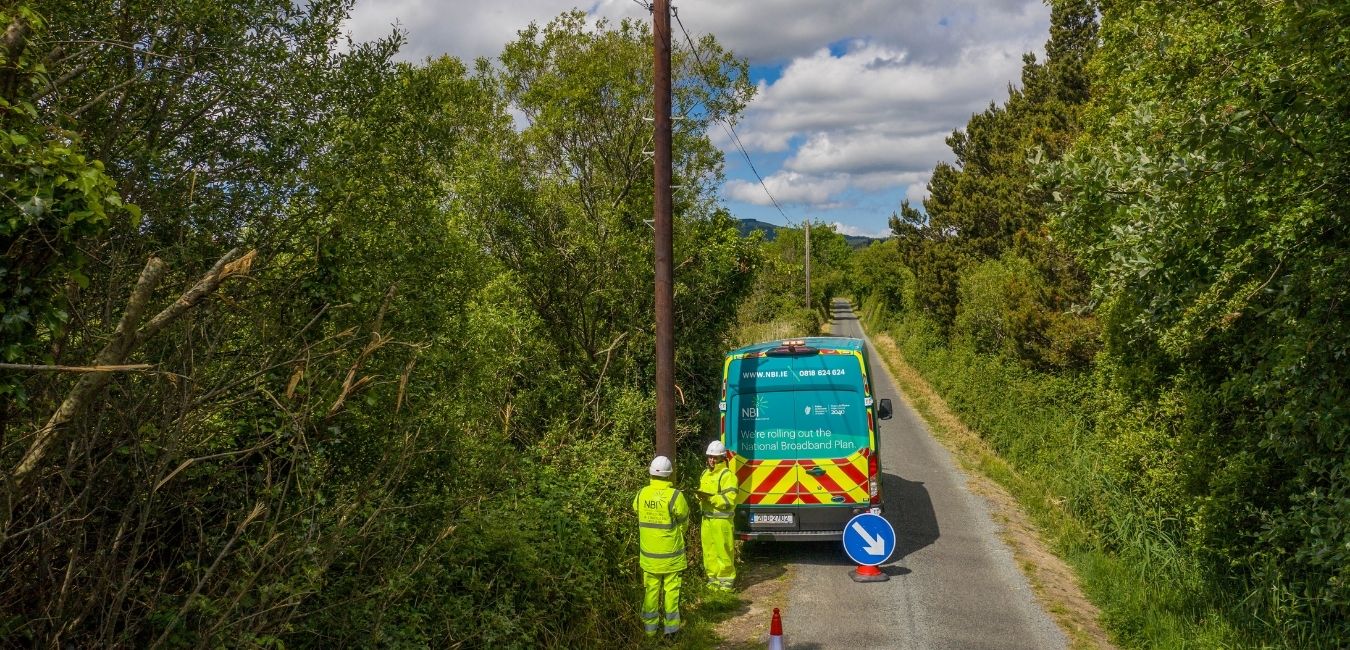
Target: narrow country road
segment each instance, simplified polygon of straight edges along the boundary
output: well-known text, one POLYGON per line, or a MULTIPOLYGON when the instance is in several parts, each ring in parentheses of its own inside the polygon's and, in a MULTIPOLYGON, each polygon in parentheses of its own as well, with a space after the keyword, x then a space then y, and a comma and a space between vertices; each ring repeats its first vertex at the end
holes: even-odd
MULTIPOLYGON (((966 489, 964 476, 944 449, 930 435, 920 417, 902 401, 890 373, 869 341, 875 397, 892 399, 896 416, 880 424, 885 514, 899 536, 896 552, 881 569, 892 578, 882 583, 854 583, 848 575, 853 566, 838 543, 761 543, 750 552, 760 556, 771 556, 795 567, 783 616, 787 648, 954 648, 1045 649, 1066 647, 1065 637, 1034 599, 1031 589, 1000 537, 983 500, 966 489)), ((833 303, 834 335, 866 337, 847 302, 833 303)))

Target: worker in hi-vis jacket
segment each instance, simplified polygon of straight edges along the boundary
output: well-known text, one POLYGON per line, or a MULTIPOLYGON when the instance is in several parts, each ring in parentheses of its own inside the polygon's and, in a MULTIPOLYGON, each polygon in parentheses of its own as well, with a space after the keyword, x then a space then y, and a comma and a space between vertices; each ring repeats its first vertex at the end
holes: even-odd
POLYGON ((714 440, 708 446, 706 452, 707 469, 701 475, 698 491, 702 515, 700 534, 704 567, 710 585, 721 590, 732 590, 735 578, 735 566, 733 524, 738 489, 736 475, 727 466, 726 450, 722 442, 714 440))
POLYGON ((681 572, 687 568, 685 537, 689 514, 689 505, 683 494, 672 486, 673 464, 666 456, 656 456, 649 466, 650 483, 638 492, 632 504, 638 518, 640 559, 639 563, 643 573, 645 591, 641 615, 646 635, 655 636, 660 625, 661 613, 664 604, 664 633, 670 635, 678 632, 681 626, 679 602, 682 581, 681 572))

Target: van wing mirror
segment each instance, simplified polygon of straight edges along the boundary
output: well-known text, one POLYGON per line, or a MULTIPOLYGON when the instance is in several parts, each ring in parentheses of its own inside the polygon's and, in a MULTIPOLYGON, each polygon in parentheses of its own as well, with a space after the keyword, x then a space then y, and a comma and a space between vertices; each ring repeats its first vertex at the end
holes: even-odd
POLYGON ((886 420, 891 418, 893 414, 891 400, 887 398, 884 398, 879 401, 878 410, 878 418, 882 420, 886 420))

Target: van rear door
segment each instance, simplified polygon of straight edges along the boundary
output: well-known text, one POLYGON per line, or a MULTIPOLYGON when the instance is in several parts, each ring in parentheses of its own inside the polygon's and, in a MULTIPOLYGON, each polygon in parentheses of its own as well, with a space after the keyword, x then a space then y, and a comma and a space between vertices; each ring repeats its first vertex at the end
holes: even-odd
POLYGON ((868 502, 867 470, 871 443, 866 404, 866 389, 858 356, 849 352, 826 349, 804 356, 748 356, 728 364, 727 421, 727 444, 738 456, 737 468, 745 505, 848 505, 868 502))
POLYGON ((815 503, 848 505, 865 503, 869 501, 867 477, 867 449, 861 449, 845 458, 812 459, 799 461, 799 502, 811 504, 815 503))

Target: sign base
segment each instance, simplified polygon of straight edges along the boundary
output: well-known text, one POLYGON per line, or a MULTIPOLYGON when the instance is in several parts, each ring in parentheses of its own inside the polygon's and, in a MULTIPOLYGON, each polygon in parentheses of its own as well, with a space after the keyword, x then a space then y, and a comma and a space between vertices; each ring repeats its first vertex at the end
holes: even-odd
POLYGON ((883 582, 889 580, 889 576, 878 569, 877 566, 861 565, 849 573, 850 577, 856 582, 883 582))

